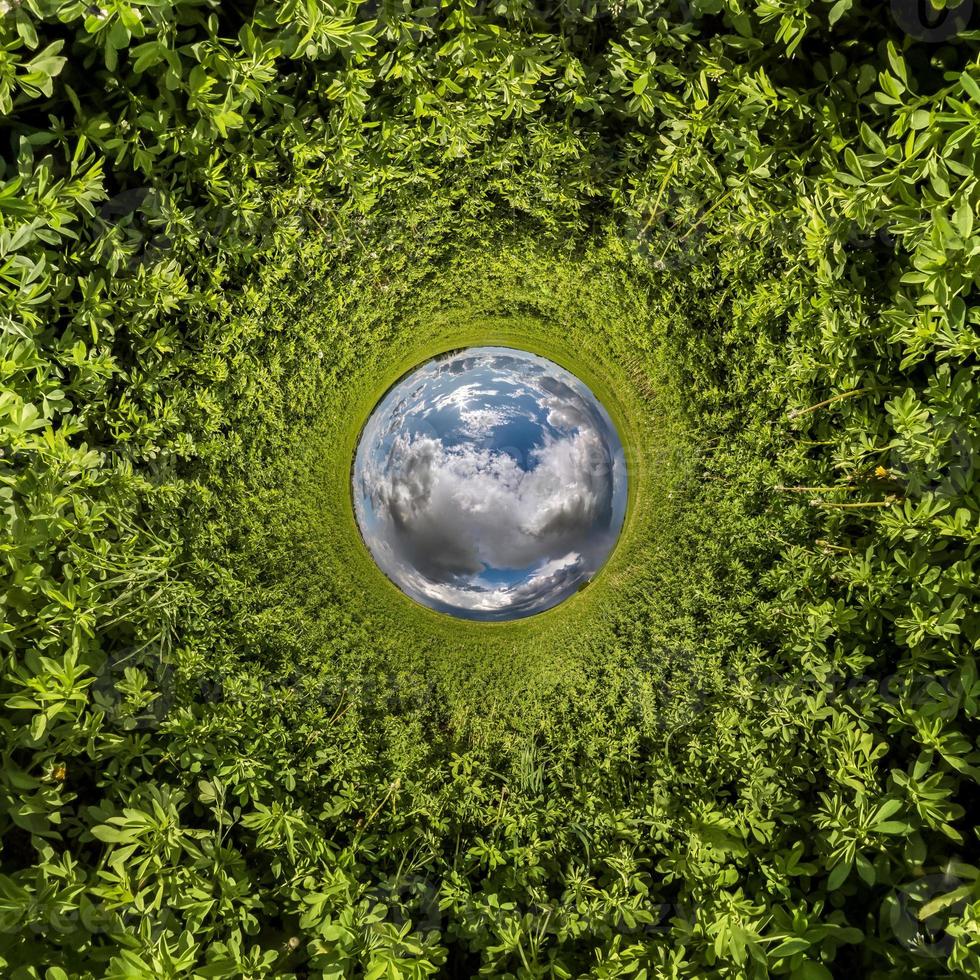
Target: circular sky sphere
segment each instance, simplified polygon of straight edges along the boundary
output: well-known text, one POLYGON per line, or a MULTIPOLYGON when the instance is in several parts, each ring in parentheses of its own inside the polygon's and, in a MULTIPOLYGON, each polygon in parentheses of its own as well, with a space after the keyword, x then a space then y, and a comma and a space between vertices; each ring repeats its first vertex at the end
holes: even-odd
POLYGON ((533 615, 560 603, 593 577, 613 548, 623 523, 628 492, 624 451, 611 417, 590 390, 576 377, 548 359, 526 352, 502 347, 474 347, 438 356, 405 375, 382 399, 363 428, 353 467, 353 501, 362 537, 379 567, 407 596, 437 611, 475 620, 507 620, 533 615))

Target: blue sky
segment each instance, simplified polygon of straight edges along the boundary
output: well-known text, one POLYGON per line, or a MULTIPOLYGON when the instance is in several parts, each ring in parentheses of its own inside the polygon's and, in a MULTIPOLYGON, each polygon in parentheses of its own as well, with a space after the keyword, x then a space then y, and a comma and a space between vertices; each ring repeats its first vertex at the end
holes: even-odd
POLYGON ((430 360, 402 379, 382 399, 365 426, 356 454, 353 481, 355 511, 365 542, 382 570, 413 599, 438 610, 473 619, 506 619, 529 615, 556 605, 593 576, 612 548, 622 526, 626 499, 626 471, 622 446, 609 415, 582 381, 546 358, 509 348, 480 347, 430 360))

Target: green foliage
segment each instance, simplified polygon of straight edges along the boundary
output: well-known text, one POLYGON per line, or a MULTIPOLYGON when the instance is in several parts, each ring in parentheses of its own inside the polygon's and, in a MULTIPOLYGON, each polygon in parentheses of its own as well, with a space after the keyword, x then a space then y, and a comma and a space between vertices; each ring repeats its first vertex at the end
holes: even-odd
POLYGON ((111 977, 842 977, 975 976, 980 974, 978 804, 978 419, 980 38, 950 9, 945 44, 904 34, 901 5, 717 0, 473 4, 142 0, 10 0, 0 3, 0 538, 4 619, 0 631, 0 973, 15 980, 111 977), (469 625, 415 607, 374 568, 352 522, 348 468, 361 423, 389 382, 432 353, 491 340, 540 351, 581 373, 612 411, 627 444, 632 493, 622 542, 596 582, 557 609, 517 624, 469 625))

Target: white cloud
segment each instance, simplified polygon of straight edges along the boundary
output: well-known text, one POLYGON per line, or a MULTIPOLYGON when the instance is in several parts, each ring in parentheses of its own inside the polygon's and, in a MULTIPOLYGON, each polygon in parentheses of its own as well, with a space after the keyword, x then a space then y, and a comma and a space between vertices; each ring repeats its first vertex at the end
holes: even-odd
POLYGON ((564 438, 547 440, 544 446, 532 452, 532 467, 525 471, 509 454, 463 445, 447 446, 432 436, 400 435, 394 441, 385 473, 371 473, 370 494, 379 518, 390 526, 404 548, 431 577, 440 578, 476 573, 487 567, 498 569, 522 569, 569 552, 594 525, 611 493, 610 473, 601 437, 592 430, 578 431, 564 438))
POLYGON ((509 614, 524 611, 533 611, 550 606, 557 597, 569 591, 568 584, 576 585, 587 576, 582 575, 582 556, 573 552, 561 558, 547 562, 531 576, 512 586, 491 585, 476 578, 468 585, 457 585, 432 582, 414 569, 406 565, 400 566, 397 580, 402 587, 417 598, 461 610, 490 613, 505 611, 509 614))
POLYGON ((463 409, 459 412, 462 430, 472 439, 485 439, 497 428, 514 418, 518 414, 514 408, 490 407, 481 406, 473 409, 463 409))

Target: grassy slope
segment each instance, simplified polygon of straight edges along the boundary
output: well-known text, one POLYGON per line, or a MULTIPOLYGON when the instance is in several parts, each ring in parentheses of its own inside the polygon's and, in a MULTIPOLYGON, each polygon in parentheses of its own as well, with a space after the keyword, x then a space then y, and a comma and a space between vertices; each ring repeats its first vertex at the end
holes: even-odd
MULTIPOLYGON (((599 646, 609 646, 613 623, 626 612, 620 608, 621 584, 651 551, 662 550, 670 530, 670 490, 684 464, 683 448, 676 443, 680 424, 668 390, 659 399, 648 381, 640 390, 628 375, 616 341, 622 321, 649 317, 642 298, 623 291, 609 276, 564 264, 561 256, 535 255, 529 243, 517 241, 495 261, 474 254, 452 268, 430 268, 417 295, 415 282, 379 302, 373 289, 361 306, 340 314, 329 288, 320 280, 310 287, 308 307, 285 315, 310 317, 300 340, 280 364, 282 341, 251 356, 277 365, 280 403, 256 428, 249 404, 241 402, 242 436, 249 448, 241 483, 219 505, 219 525, 239 525, 254 539, 245 547, 273 579, 280 559, 295 568, 291 600, 308 609, 322 601, 322 588, 343 597, 346 612, 418 666, 418 656, 464 712, 498 713, 501 704, 509 721, 526 715, 526 705, 553 684, 576 685, 588 664, 589 648, 582 638, 605 635, 599 646), (402 373, 440 351, 476 343, 497 343, 536 351, 561 363, 589 384, 613 415, 627 451, 630 490, 625 527, 617 548, 596 580, 560 607, 524 621, 494 624, 465 623, 421 607, 407 598, 380 572, 361 541, 351 508, 349 470, 361 426, 381 395, 402 373), (356 351, 342 378, 320 376, 320 348, 331 352, 335 343, 356 351), (265 497, 269 510, 252 521, 247 515, 265 497)), ((241 573, 262 577, 241 560, 241 573)))

